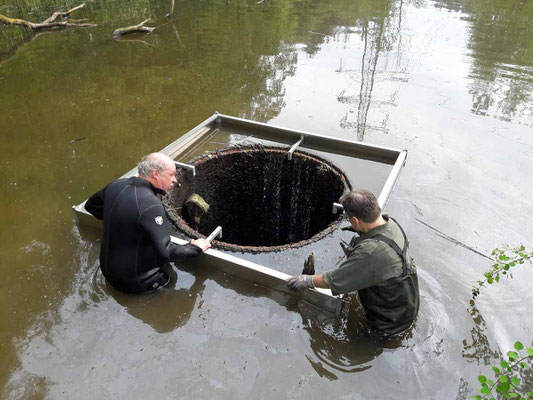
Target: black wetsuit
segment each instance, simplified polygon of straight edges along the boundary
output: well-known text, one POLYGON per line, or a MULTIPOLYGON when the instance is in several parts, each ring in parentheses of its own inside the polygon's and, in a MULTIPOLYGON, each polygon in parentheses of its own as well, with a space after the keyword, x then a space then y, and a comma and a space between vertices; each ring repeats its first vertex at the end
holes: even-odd
POLYGON ((201 253, 201 248, 191 244, 183 246, 172 243, 166 227, 167 222, 163 206, 156 194, 165 194, 163 190, 155 188, 152 184, 142 178, 132 177, 127 179, 116 180, 89 198, 85 205, 85 209, 99 219, 103 220, 104 226, 100 257, 100 265, 104 276, 116 289, 128 293, 149 292, 168 283, 169 277, 162 269, 165 263, 179 261, 201 253))

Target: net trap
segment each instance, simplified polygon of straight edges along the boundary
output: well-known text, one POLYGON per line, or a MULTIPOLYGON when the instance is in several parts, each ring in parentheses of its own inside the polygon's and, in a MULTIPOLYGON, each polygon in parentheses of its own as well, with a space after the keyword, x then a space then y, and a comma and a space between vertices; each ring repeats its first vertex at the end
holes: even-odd
MULTIPOLYGON (((408 151, 384 147, 266 124, 216 113, 160 151, 176 161, 178 182, 162 200, 169 219, 175 227, 171 240, 182 245, 192 238, 210 238, 213 247, 204 254, 186 262, 199 266, 208 264, 229 274, 293 296, 297 296, 328 313, 339 315, 343 299, 332 295, 330 290, 312 289, 295 294, 287 289, 284 280, 290 276, 300 274, 305 260, 313 253, 316 273, 322 273, 339 265, 342 253, 338 243, 350 240, 352 234, 338 229, 343 222, 342 206, 337 203, 342 194, 354 188, 362 188, 372 190, 383 210, 405 162, 408 151)), ((101 222, 84 211, 84 202, 73 207, 77 223, 81 226, 101 227, 101 222)), ((125 178, 138 174, 135 167, 121 177, 125 178)))

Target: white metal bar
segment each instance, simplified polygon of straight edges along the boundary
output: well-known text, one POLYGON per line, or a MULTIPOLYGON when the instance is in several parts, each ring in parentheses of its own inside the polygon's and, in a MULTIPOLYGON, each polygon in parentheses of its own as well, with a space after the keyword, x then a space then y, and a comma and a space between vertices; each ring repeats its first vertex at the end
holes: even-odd
MULTIPOLYGON (((219 113, 215 113, 209 117, 201 123, 196 126, 180 137, 178 140, 184 140, 190 136, 194 136, 195 132, 203 128, 210 124, 214 121, 219 117, 219 113)), ((160 152, 165 154, 170 155, 171 152, 175 145, 176 141, 174 141, 162 149, 160 152)))
POLYGON ((305 136, 301 135, 299 140, 289 149, 288 154, 288 160, 292 160, 292 157, 293 153, 296 149, 302 143, 304 139, 304 137, 305 136))
MULTIPOLYGON (((392 160, 396 161, 397 157, 402 150, 398 149, 356 141, 338 138, 326 135, 308 132, 254 121, 222 114, 217 115, 223 122, 226 121, 250 127, 260 127, 271 133, 296 135, 300 136, 304 136, 306 145, 301 147, 312 148, 316 148, 317 141, 324 145, 328 144, 334 144, 336 149, 357 149, 359 153, 369 155, 373 153, 380 154, 381 158, 388 160, 387 164, 393 164, 392 160), (309 139, 314 139, 314 146, 309 139)), ((331 152, 331 149, 327 148, 320 151, 331 152)), ((280 136, 275 139, 281 139, 280 136)), ((273 136, 271 140, 275 140, 273 136)))
POLYGON ((407 155, 407 150, 402 150, 395 163, 390 173, 378 198, 378 203, 383 211, 384 207, 385 209, 386 204, 394 186, 402 169, 402 168, 406 161, 407 155))
MULTIPOLYGON (((292 276, 285 273, 242 259, 212 248, 210 248, 197 257, 187 259, 185 263, 199 266, 211 266, 231 275, 265 286, 294 297, 300 298, 334 315, 339 316, 342 305, 342 298, 337 296, 333 296, 331 290, 318 288, 306 289, 296 292, 291 291, 286 285, 285 280, 292 276)), ((184 245, 190 242, 186 240, 171 236, 171 241, 177 244, 184 245)))
POLYGON ((188 169, 192 171, 192 175, 195 176, 195 166, 188 164, 175 161, 173 162, 177 165, 176 166, 183 168, 188 169))
POLYGON ((217 226, 213 231, 206 239, 209 243, 210 242, 216 237, 222 237, 222 228, 221 226, 217 226))
POLYGON ((337 214, 338 211, 344 211, 344 207, 339 203, 333 203, 332 210, 332 214, 337 214))

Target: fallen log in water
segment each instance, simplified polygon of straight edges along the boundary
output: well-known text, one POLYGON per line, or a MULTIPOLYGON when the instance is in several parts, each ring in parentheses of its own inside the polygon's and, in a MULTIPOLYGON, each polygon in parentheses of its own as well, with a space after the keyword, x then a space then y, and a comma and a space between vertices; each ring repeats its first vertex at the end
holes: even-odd
POLYGON ((39 23, 31 22, 26 20, 15 18, 11 18, 0 14, 0 24, 23 26, 35 30, 39 30, 57 28, 89 27, 93 27, 97 25, 90 23, 71 22, 63 21, 56 21, 58 17, 62 18, 67 17, 72 13, 77 10, 85 7, 85 2, 67 11, 56 11, 47 19, 39 23))
POLYGON ((150 21, 150 19, 146 19, 146 20, 137 25, 126 27, 116 29, 113 33, 113 38, 116 39, 124 35, 130 34, 133 33, 150 33, 155 29, 157 28, 153 27, 147 27, 143 25, 149 21, 150 21))

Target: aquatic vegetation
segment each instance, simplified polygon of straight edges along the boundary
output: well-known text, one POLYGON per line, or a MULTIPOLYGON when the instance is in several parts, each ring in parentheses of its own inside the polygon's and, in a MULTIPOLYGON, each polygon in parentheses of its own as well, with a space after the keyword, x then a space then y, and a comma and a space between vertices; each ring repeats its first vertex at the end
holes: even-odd
POLYGON ((517 341, 514 345, 515 351, 508 351, 505 358, 497 365, 493 365, 492 368, 495 376, 494 380, 488 378, 484 375, 479 375, 478 379, 481 384, 480 395, 471 396, 477 400, 485 400, 499 398, 512 398, 524 400, 533 398, 533 389, 525 387, 528 384, 519 378, 521 372, 531 369, 533 360, 533 340, 531 343, 531 347, 525 348, 521 342, 517 341))
MULTIPOLYGON (((478 394, 471 397, 477 400, 486 400, 500 398, 513 398, 523 400, 528 400, 533 399, 533 389, 527 386, 529 382, 525 379, 521 379, 523 373, 531 370, 533 362, 533 340, 530 347, 526 348, 519 340, 514 343, 514 350, 508 351, 499 364, 493 365, 492 369, 495 375, 494 380, 488 378, 484 375, 479 375, 478 380, 482 387, 478 391, 482 394, 478 394)), ((533 258, 533 252, 526 251, 525 247, 523 245, 513 248, 504 245, 502 248, 496 248, 492 251, 492 255, 495 259, 495 263, 484 274, 485 279, 476 281, 477 283, 472 289, 472 295, 474 301, 480 293, 481 288, 488 284, 492 284, 500 281, 500 275, 512 277, 512 268, 525 263, 533 258)))
POLYGON ((530 264, 533 257, 533 252, 526 251, 525 247, 522 244, 520 247, 512 248, 505 246, 501 248, 495 248, 491 253, 495 260, 495 261, 489 270, 484 273, 485 279, 476 281, 478 282, 472 287, 472 298, 475 299, 480 293, 480 289, 486 285, 484 284, 491 284, 495 282, 499 282, 501 275, 513 278, 512 277, 512 268, 518 265, 524 264, 528 260, 530 264))

